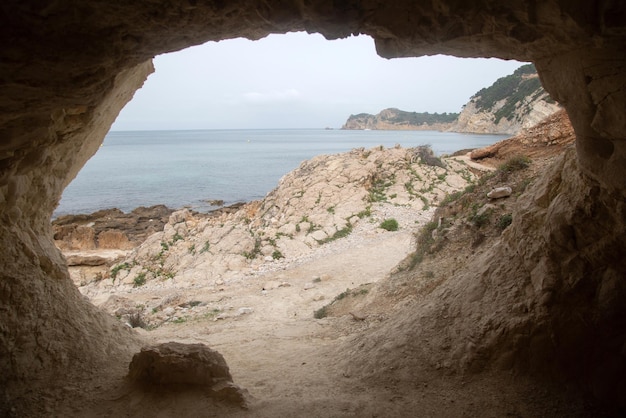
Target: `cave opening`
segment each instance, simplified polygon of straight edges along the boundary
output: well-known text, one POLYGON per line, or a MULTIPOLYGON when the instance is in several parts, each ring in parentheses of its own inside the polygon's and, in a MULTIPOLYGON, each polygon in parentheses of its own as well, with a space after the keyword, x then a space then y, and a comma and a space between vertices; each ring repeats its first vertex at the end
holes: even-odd
MULTIPOLYGON (((338 38, 354 33, 368 33, 375 37, 379 53, 385 57, 445 53, 463 56, 495 56, 535 62, 546 88, 567 108, 578 137, 577 154, 562 164, 562 172, 537 193, 536 206, 527 206, 525 227, 537 227, 537 241, 525 241, 523 232, 507 241, 511 257, 494 258, 495 268, 507 269, 512 260, 520 268, 519 254, 545 254, 523 279, 536 285, 536 295, 530 285, 516 295, 523 300, 553 303, 548 310, 526 322, 525 339, 504 326, 497 335, 509 342, 527 341, 529 351, 551 347, 565 354, 573 379, 582 382, 602 402, 623 408, 624 368, 623 287, 624 209, 624 126, 620 119, 624 106, 623 28, 612 16, 623 16, 623 6, 612 4, 512 2, 492 9, 451 2, 416 5, 412 2, 351 5, 267 2, 261 6, 247 2, 199 4, 195 2, 172 3, 172 9, 149 2, 125 5, 95 1, 76 6, 75 2, 59 1, 42 10, 34 1, 3 4, 3 36, 7 41, 2 52, 2 132, 6 139, 1 146, 1 208, 0 243, 5 250, 2 254, 0 367, 5 378, 0 409, 6 415, 32 410, 43 416, 57 401, 81 391, 71 384, 47 394, 45 387, 73 375, 82 383, 94 373, 114 367, 122 374, 130 354, 141 344, 132 334, 98 312, 71 287, 64 262, 53 246, 49 220, 63 188, 95 151, 120 110, 151 70, 146 61, 155 55, 211 40, 244 35, 254 40, 273 32, 307 29, 338 38), (574 310, 578 321, 569 321, 574 310)), ((453 340, 447 347, 451 354, 476 351, 476 342, 486 344, 502 342, 490 334, 469 342, 453 340)), ((494 289, 511 288, 489 275, 494 289)), ((489 307, 490 300, 477 299, 473 302, 489 307)), ((448 301, 466 303, 452 295, 448 301)), ((469 317, 467 327, 475 329, 469 317)), ((514 274, 497 277, 517 278, 514 274)))

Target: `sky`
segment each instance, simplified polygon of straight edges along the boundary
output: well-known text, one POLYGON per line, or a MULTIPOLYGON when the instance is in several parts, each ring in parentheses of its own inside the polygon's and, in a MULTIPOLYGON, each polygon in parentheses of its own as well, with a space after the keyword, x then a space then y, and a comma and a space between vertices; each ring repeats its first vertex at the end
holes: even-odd
POLYGON ((459 112, 472 95, 482 88, 490 85, 499 78, 510 74, 524 63, 494 59, 465 59, 439 55, 414 58, 383 59, 376 54, 373 39, 365 36, 329 41, 318 34, 299 33, 272 35, 254 42, 242 38, 212 42, 154 58, 155 71, 122 111, 111 130, 254 129, 340 128, 351 114, 366 113, 374 114, 391 107, 417 112, 459 112))

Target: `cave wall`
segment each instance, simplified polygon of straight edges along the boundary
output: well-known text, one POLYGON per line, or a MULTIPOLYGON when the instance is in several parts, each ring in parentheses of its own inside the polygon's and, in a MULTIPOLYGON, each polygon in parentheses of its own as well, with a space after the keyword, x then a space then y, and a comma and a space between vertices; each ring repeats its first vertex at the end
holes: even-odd
MULTIPOLYGON (((84 302, 70 282, 64 262, 52 242, 49 220, 64 188, 99 146, 118 113, 152 69, 148 61, 156 55, 212 40, 240 37, 258 39, 268 34, 302 30, 320 32, 329 39, 364 33, 374 37, 378 53, 387 58, 441 53, 465 57, 496 57, 535 62, 545 88, 566 107, 577 134, 577 154, 580 170, 602 190, 608 212, 622 203, 626 188, 626 123, 623 116, 626 105, 626 66, 623 52, 626 41, 626 6, 619 0, 597 2, 514 0, 506 2, 483 0, 384 1, 376 0, 330 0, 324 1, 280 0, 253 1, 141 0, 130 2, 118 0, 61 0, 44 3, 32 0, 6 0, 0 6, 0 145, 0 241, 3 247, 0 281, 0 374, 7 379, 4 400, 14 399, 25 381, 45 383, 70 362, 83 365, 98 364, 117 357, 127 338, 121 329, 84 302)), ((603 262, 601 257, 584 261, 591 270, 603 262)), ((568 219, 552 220, 565 225, 568 219)))

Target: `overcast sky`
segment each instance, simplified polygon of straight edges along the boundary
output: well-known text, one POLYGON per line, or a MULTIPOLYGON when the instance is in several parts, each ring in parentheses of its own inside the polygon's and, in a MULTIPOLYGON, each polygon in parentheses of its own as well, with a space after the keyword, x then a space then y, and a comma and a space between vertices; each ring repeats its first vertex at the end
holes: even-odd
POLYGON ((272 35, 258 41, 238 39, 213 42, 174 53, 158 56, 154 61, 156 70, 121 113, 111 130, 224 129, 282 128, 340 128, 350 114, 375 113, 390 107, 419 112, 459 112, 471 95, 518 68, 523 63, 493 59, 463 59, 445 56, 436 56, 387 60, 376 55, 373 39, 363 36, 328 42, 319 34, 292 33, 284 35, 272 35))

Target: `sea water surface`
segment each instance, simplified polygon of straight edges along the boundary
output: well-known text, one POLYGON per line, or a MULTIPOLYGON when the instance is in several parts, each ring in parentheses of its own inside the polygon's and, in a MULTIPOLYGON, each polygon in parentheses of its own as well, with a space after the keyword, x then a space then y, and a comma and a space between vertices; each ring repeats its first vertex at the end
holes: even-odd
POLYGON ((502 135, 483 135, 428 131, 366 131, 311 129, 291 130, 210 130, 109 132, 99 150, 88 162, 66 189, 54 216, 68 214, 89 213, 102 209, 116 207, 126 212, 140 206, 163 204, 172 208, 188 207, 203 212, 215 209, 207 200, 223 200, 226 204, 261 199, 277 185, 281 177, 299 166, 301 162, 321 154, 335 154, 361 147, 370 148, 381 145, 389 147, 399 144, 405 148, 429 144, 437 154, 449 154, 461 149, 486 146, 507 137, 502 135))

